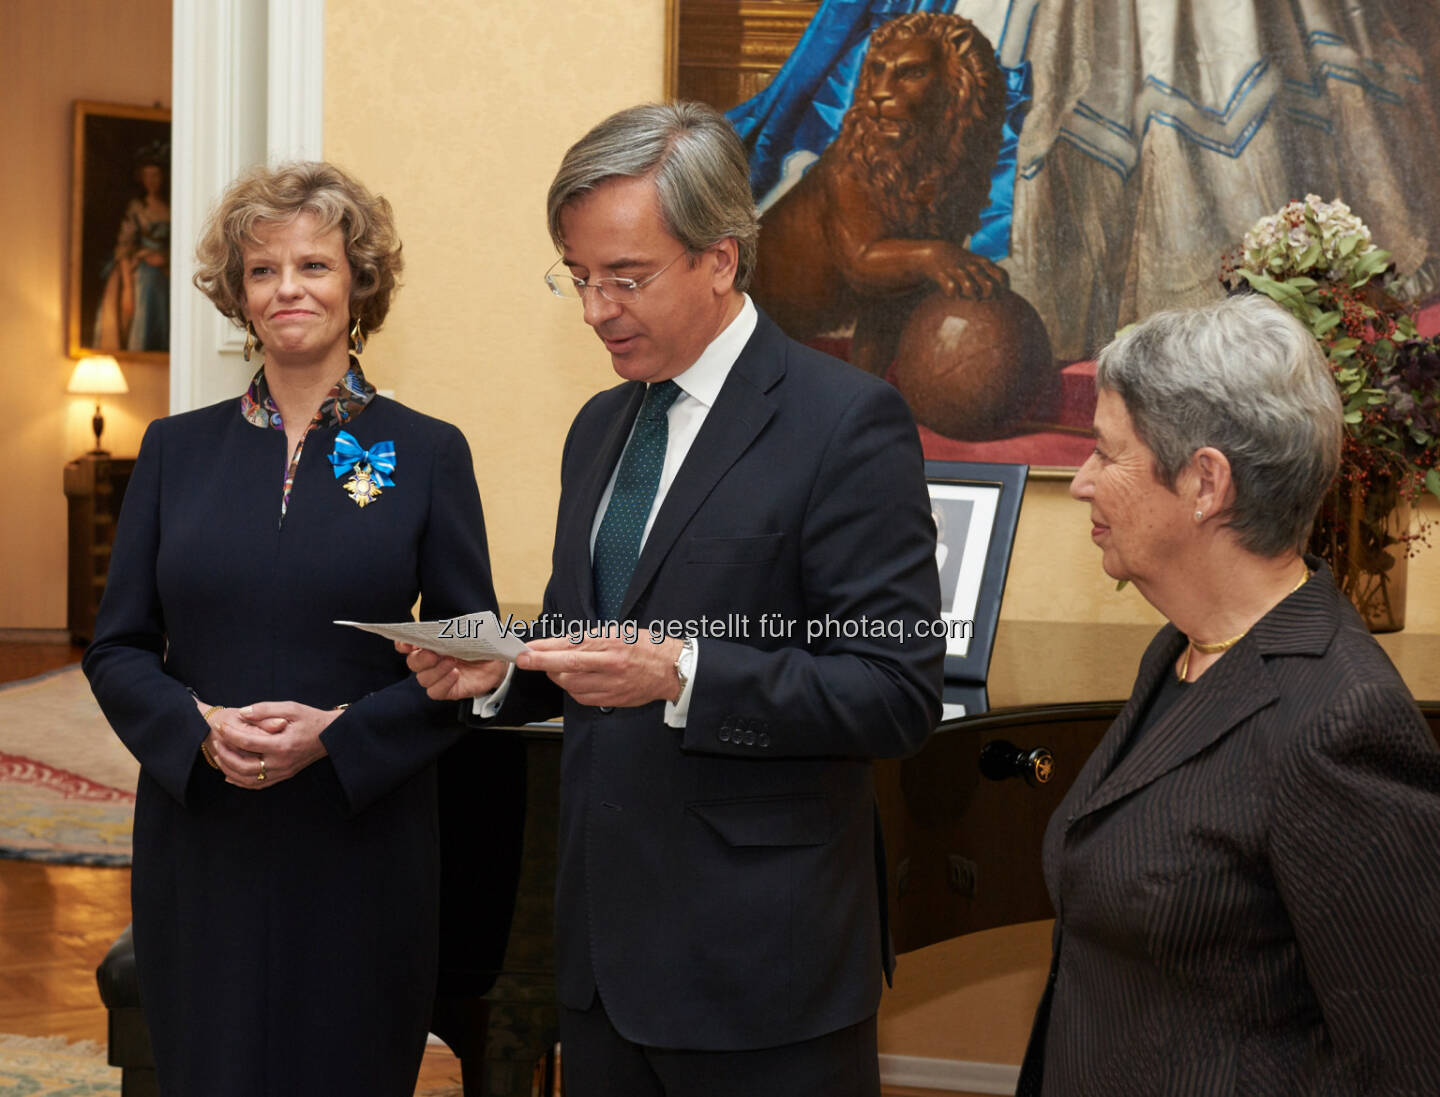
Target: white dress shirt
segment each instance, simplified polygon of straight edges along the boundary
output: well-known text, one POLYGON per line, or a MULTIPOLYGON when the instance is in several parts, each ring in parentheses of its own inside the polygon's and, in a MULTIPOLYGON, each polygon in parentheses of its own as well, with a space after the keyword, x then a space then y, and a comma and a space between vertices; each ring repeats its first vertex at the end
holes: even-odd
MULTIPOLYGON (((693 364, 673 379, 682 391, 667 411, 667 449, 656 493, 642 533, 641 550, 672 484, 731 370, 758 323, 758 314, 748 295, 744 295, 741 311, 708 345, 693 364)), ((699 663, 699 639, 691 672, 679 700, 665 704, 664 722, 671 727, 684 727, 699 663)), ((515 668, 512 663, 504 680, 491 695, 474 700, 474 712, 481 717, 492 717, 502 704, 515 668)), ((619 464, 618 460, 596 509, 589 537, 592 559, 595 539, 612 495, 619 464)))

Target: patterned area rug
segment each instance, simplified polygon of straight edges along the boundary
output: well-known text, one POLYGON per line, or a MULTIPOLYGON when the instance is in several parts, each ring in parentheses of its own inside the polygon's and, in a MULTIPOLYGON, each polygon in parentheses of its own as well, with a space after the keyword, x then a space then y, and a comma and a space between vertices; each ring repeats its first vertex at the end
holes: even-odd
POLYGON ((69 1044, 64 1037, 31 1037, 0 1034, 0 1097, 119 1097, 121 1090, 121 1070, 108 1065, 103 1048, 90 1040, 69 1044))
POLYGON ((76 864, 129 865, 134 796, 138 765, 107 725, 80 670, 72 667, 0 687, 0 856, 76 864))

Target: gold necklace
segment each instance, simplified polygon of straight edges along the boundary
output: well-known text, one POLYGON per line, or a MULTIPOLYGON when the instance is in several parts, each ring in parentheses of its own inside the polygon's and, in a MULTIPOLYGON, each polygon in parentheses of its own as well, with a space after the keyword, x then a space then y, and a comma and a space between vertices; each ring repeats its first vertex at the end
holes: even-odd
MULTIPOLYGON (((1184 684, 1187 680, 1192 649, 1206 655, 1222 653, 1235 645, 1248 634, 1248 628, 1230 639, 1214 642, 1202 642, 1187 638, 1187 645, 1177 672, 1178 681, 1184 684)), ((1299 590, 1312 575, 1307 565, 1301 578, 1287 593, 1285 597, 1299 590)))

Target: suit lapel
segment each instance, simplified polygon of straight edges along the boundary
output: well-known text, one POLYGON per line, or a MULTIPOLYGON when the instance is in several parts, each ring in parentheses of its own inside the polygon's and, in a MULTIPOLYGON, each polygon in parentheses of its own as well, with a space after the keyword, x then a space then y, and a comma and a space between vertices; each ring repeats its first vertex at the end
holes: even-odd
POLYGON ((627 618, 688 523, 718 481, 755 440, 775 413, 775 402, 768 392, 783 377, 785 341, 779 330, 761 312, 755 330, 729 374, 666 495, 642 550, 622 603, 620 617, 627 618))
MULTIPOLYGON (((1103 808, 1162 777, 1217 742, 1249 716, 1278 699, 1279 694, 1252 637, 1246 638, 1206 672, 1134 745, 1076 814, 1078 818, 1103 808)), ((1171 655, 1178 657, 1180 646, 1175 646, 1171 655)))
POLYGON ((1131 699, 1100 747, 1107 752, 1070 823, 1111 804, 1165 775, 1214 744, 1254 713, 1277 700, 1280 694, 1265 660, 1281 655, 1320 656, 1327 650, 1338 627, 1344 603, 1333 583, 1328 567, 1314 557, 1305 558, 1313 577, 1270 610, 1241 642, 1214 665, 1164 715, 1116 765, 1113 761, 1125 745, 1162 672, 1169 673, 1184 644, 1184 637, 1168 625, 1148 650, 1131 699))
POLYGON ((1079 775, 1072 793, 1075 803, 1085 806, 1115 767, 1117 757, 1122 753, 1162 674, 1168 672, 1183 643, 1183 638, 1173 626, 1167 625, 1151 642, 1144 655, 1129 699, 1079 775))
MULTIPOLYGON (((590 544, 590 537, 600 499, 622 452, 645 394, 646 387, 643 383, 631 382, 620 408, 606 423, 598 445, 575 490, 574 500, 563 519, 568 528, 557 531, 557 552, 564 556, 556 561, 556 573, 573 579, 572 595, 581 609, 579 616, 587 619, 593 617, 596 611, 590 544)), ((584 447, 576 450, 583 455, 584 447)), ((577 448, 583 444, 577 439, 577 448)))

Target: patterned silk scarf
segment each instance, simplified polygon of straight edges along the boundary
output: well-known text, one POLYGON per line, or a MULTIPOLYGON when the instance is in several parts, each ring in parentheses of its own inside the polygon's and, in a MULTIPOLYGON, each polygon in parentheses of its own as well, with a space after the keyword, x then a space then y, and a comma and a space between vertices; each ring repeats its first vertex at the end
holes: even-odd
MULTIPOLYGON (((362 412, 375 397, 376 390, 366 379, 357 359, 352 356, 346 373, 330 391, 320 405, 289 459, 284 476, 280 517, 281 524, 287 512, 294 480, 308 435, 317 427, 347 424, 362 412)), ((283 418, 270 393, 262 365, 253 378, 241 401, 241 413, 247 421, 258 428, 284 431, 283 418)))

